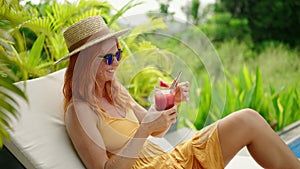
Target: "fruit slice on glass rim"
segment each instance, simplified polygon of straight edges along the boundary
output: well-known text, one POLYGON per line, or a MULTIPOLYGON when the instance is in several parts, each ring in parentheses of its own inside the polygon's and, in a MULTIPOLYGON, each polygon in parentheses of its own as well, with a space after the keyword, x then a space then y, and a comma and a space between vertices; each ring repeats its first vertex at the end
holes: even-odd
POLYGON ((169 84, 164 81, 160 78, 159 79, 159 86, 165 88, 169 88, 170 87, 169 84))

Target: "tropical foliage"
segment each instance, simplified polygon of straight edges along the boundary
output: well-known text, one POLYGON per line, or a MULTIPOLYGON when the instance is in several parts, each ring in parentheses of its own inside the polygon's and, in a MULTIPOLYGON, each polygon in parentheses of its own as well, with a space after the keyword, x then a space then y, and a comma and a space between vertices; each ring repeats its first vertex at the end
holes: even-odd
POLYGON ((16 86, 13 82, 16 77, 10 70, 4 62, 8 60, 6 56, 2 50, 0 53, 0 107, 0 148, 2 148, 3 142, 2 138, 9 139, 9 135, 7 131, 5 130, 11 127, 11 122, 12 118, 18 118, 18 116, 17 109, 19 105, 14 96, 18 96, 27 101, 27 98, 24 92, 16 86))
POLYGON ((297 85, 281 88, 278 90, 271 86, 267 92, 263 87, 263 80, 259 67, 254 75, 244 66, 240 71, 240 75, 238 76, 227 74, 227 80, 226 84, 220 83, 217 84, 217 92, 212 92, 211 83, 208 77, 205 78, 203 90, 201 90, 200 97, 201 97, 198 115, 200 116, 194 122, 195 126, 199 129, 206 125, 223 117, 224 117, 233 112, 243 108, 251 108, 259 112, 269 123, 273 128, 277 131, 290 124, 300 119, 300 115, 297 113, 299 110, 299 90, 297 90, 297 85))
POLYGON ((1 28, 13 38, 6 44, 10 47, 10 51, 8 54, 10 55, 11 69, 18 74, 18 80, 24 80, 39 77, 60 69, 66 65, 62 64, 54 67, 53 62, 63 56, 67 53, 67 49, 64 43, 62 32, 73 23, 85 17, 93 15, 101 15, 110 20, 109 13, 111 7, 109 4, 97 1, 79 1, 78 4, 72 4, 68 3, 64 4, 59 4, 55 1, 46 1, 46 4, 33 5, 29 3, 24 6, 18 6, 18 8, 7 8, 7 5, 2 6, 3 10, 1 10, 1 21, 2 25, 1 28))
POLYGON ((289 0, 266 0, 262 1, 240 0, 220 0, 217 4, 217 11, 226 11, 231 13, 234 18, 241 19, 246 19, 249 23, 249 27, 251 30, 251 36, 255 43, 259 44, 264 41, 271 41, 284 42, 294 47, 300 45, 299 37, 300 33, 298 30, 300 29, 300 13, 299 9, 300 5, 299 1, 289 0))

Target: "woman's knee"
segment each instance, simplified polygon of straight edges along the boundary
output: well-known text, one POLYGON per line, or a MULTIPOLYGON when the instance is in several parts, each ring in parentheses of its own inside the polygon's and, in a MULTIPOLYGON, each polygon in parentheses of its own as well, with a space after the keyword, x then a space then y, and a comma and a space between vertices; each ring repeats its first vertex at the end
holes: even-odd
POLYGON ((244 108, 246 109, 242 109, 238 111, 242 117, 248 120, 248 119, 251 120, 257 120, 261 118, 260 114, 256 111, 250 108, 244 108))
POLYGON ((235 115, 239 117, 236 119, 239 119, 241 124, 245 125, 252 129, 256 128, 257 127, 268 126, 268 125, 265 119, 256 111, 252 109, 248 108, 240 110, 235 115))
POLYGON ((262 129, 265 129, 269 127, 268 123, 264 120, 262 116, 256 111, 252 109, 246 108, 247 109, 242 109, 238 111, 231 113, 231 114, 220 121, 220 127, 223 131, 227 132, 236 131, 236 134, 240 134, 243 135, 243 133, 247 133, 247 136, 252 136, 256 133, 262 129))

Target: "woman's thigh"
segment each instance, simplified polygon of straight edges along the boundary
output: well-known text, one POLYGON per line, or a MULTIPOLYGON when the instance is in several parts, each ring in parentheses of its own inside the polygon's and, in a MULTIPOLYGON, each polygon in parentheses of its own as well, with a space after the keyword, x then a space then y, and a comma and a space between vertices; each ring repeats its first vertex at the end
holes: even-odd
POLYGON ((255 134, 255 124, 265 123, 263 118, 256 112, 254 110, 248 109, 243 109, 236 112, 234 112, 223 119, 221 119, 218 126, 219 134, 219 139, 222 151, 223 158, 224 160, 224 164, 227 165, 230 161, 238 152, 240 150, 245 146, 247 146, 251 141, 255 134))

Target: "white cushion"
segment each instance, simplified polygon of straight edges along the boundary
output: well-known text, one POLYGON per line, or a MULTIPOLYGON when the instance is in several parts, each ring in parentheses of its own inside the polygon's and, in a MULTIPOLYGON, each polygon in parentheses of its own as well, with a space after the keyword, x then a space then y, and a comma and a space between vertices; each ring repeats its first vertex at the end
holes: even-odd
MULTIPOLYGON (((74 151, 65 129, 63 118, 63 101, 62 88, 65 69, 59 71, 43 77, 27 81, 26 84, 26 91, 29 101, 29 105, 21 99, 18 99, 20 106, 19 112, 20 116, 18 120, 13 120, 12 125, 12 130, 9 131, 11 137, 10 141, 6 141, 5 145, 26 168, 59 169, 65 169, 69 168, 76 169, 83 169, 84 167, 74 151)), ((24 85, 22 81, 16 85, 23 87, 24 85)))
POLYGON ((264 169, 258 165, 250 156, 242 156, 236 155, 238 156, 235 156, 225 168, 226 169, 264 169))

